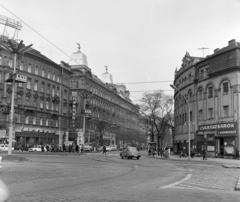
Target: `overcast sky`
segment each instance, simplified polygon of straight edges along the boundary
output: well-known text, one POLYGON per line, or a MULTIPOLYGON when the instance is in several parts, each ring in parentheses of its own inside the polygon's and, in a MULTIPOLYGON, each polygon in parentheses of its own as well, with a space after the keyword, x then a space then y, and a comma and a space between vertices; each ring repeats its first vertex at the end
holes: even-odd
MULTIPOLYGON (((205 50, 204 56, 212 54, 214 49, 227 46, 229 40, 234 39, 240 42, 240 0, 67 0, 1 0, 0 14, 14 19, 19 21, 18 17, 50 41, 69 56, 78 49, 76 43, 80 43, 82 52, 87 55, 89 68, 91 68, 93 73, 100 77, 105 70, 105 65, 107 65, 110 72, 113 76, 114 83, 148 82, 155 81, 173 81, 175 68, 181 67, 182 59, 187 51, 193 56, 203 56, 203 52, 197 48, 205 47, 210 49, 205 50), (6 10, 3 6, 10 10, 13 14, 6 10)), ((34 43, 34 48, 39 50, 45 55, 59 64, 61 60, 68 62, 69 58, 64 54, 28 27, 26 24, 22 23, 23 27, 19 34, 19 39, 23 40, 26 45, 34 43)), ((136 91, 146 91, 162 89, 167 94, 174 94, 169 86, 170 82, 158 82, 160 83, 136 84, 126 84, 131 94, 131 99, 135 102, 141 98, 142 92, 133 92, 136 91)), ((1 26, 1 33, 3 30, 3 26, 1 26)))

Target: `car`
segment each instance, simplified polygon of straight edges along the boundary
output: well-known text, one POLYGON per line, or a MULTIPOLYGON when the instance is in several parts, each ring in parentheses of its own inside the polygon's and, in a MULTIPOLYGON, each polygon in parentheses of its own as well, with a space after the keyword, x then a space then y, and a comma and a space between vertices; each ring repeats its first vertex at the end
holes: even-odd
POLYGON ((130 159, 134 158, 139 159, 141 156, 139 152, 136 147, 126 147, 128 148, 124 148, 123 151, 120 152, 120 157, 123 159, 125 157, 129 159, 130 159))
MULTIPOLYGON (((41 145, 38 145, 34 146, 28 149, 29 152, 41 152, 42 150, 42 146, 41 145)), ((44 146, 44 151, 46 151, 46 149, 44 146)))
POLYGON ((88 143, 84 144, 84 151, 93 151, 93 147, 91 143, 88 143))
MULTIPOLYGON (((0 151, 8 151, 8 144, 1 144, 0 147, 0 151)), ((14 150, 14 147, 12 147, 12 150, 14 150)))
POLYGON ((113 151, 111 146, 106 146, 106 151, 113 151))

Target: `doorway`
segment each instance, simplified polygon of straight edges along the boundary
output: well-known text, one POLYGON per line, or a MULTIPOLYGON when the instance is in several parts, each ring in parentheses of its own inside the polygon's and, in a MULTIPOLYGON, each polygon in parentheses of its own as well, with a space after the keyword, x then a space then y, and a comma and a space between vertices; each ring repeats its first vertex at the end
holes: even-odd
POLYGON ((224 138, 220 138, 222 137, 216 139, 216 153, 217 153, 219 157, 223 158, 224 152, 224 138))

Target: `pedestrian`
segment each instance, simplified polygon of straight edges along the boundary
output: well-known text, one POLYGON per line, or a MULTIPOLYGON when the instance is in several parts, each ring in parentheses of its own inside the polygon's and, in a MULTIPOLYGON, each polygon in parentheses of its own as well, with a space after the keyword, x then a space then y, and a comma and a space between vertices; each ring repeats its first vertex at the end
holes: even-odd
POLYGON ((66 146, 64 142, 63 147, 63 152, 66 152, 66 146))
POLYGON ((44 152, 44 146, 42 144, 41 147, 42 152, 44 152))
POLYGON ((194 158, 194 155, 193 148, 191 148, 191 158, 194 158))
POLYGON ((151 153, 154 158, 155 155, 155 149, 156 148, 152 147, 151 153))
POLYGON ((240 149, 236 148, 236 160, 239 160, 239 150, 240 149))
POLYGON ((151 154, 151 147, 149 145, 148 150, 148 156, 152 155, 151 154))
POLYGON ((203 160, 207 160, 206 156, 207 154, 207 152, 205 148, 203 151, 203 160))
POLYGON ((22 144, 20 147, 22 152, 23 152, 24 148, 24 146, 22 144))
POLYGON ((103 149, 103 153, 101 153, 106 155, 106 146, 104 144, 103 149))
POLYGON ((49 152, 49 147, 47 143, 46 148, 47 152, 49 152))

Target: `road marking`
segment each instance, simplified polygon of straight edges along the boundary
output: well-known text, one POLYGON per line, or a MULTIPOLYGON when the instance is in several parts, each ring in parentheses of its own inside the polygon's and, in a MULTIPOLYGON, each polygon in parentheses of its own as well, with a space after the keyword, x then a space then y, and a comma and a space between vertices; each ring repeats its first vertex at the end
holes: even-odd
POLYGON ((160 187, 165 189, 167 188, 170 188, 184 182, 191 178, 192 174, 188 174, 186 177, 179 181, 171 184, 169 185, 164 186, 160 187))

